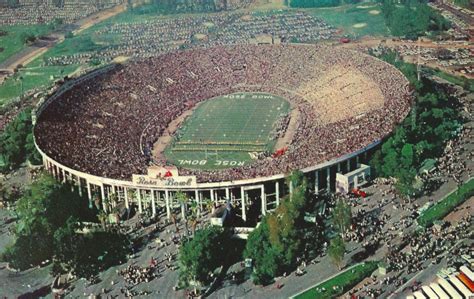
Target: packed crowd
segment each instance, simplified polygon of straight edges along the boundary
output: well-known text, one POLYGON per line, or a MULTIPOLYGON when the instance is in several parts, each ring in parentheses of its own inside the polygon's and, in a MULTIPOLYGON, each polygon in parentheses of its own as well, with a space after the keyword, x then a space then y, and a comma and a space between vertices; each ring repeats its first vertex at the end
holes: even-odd
POLYGON ((122 0, 69 0, 59 1, 59 5, 55 5, 53 1, 35 0, 19 0, 19 4, 16 6, 11 6, 1 7, 0 12, 0 25, 30 25, 48 23, 56 19, 62 19, 64 23, 72 23, 80 19, 97 12, 102 9, 109 8, 114 6, 123 2, 122 0))
POLYGON ((169 53, 161 56, 117 67, 105 75, 87 81, 69 90, 47 107, 39 117, 35 131, 37 143, 52 158, 69 167, 100 176, 129 180, 132 174, 145 173, 150 163, 165 164, 167 161, 152 161, 143 153, 143 148, 156 141, 171 121, 198 103, 217 96, 234 92, 265 92, 281 96, 291 102, 299 111, 298 125, 287 152, 282 157, 261 159, 248 166, 211 171, 180 169, 181 175, 196 175, 199 182, 223 181, 271 175, 311 166, 364 148, 391 132, 395 124, 401 121, 409 111, 411 98, 406 78, 393 67, 369 56, 355 52, 321 46, 283 45, 242 45, 230 47, 219 47, 169 53), (343 100, 333 102, 322 96, 318 89, 323 88, 326 96, 328 80, 325 74, 337 65, 348 71, 334 74, 332 81, 349 82, 344 88, 355 87, 352 78, 354 73, 374 82, 383 98, 381 107, 373 107, 371 97, 361 97, 362 90, 355 94, 345 92, 343 100), (339 111, 354 111, 343 119, 330 115, 339 111), (358 106, 351 110, 355 98, 358 106))
POLYGON ((104 46, 99 50, 95 49, 89 52, 77 53, 72 55, 49 57, 46 63, 50 65, 60 65, 90 63, 90 61, 109 62, 116 56, 149 57, 180 49, 194 47, 210 47, 227 44, 258 43, 260 35, 270 35, 284 42, 311 42, 331 38, 336 30, 320 19, 301 12, 269 13, 254 13, 247 15, 241 12, 226 13, 170 18, 165 19, 158 17, 143 21, 131 23, 120 23, 105 27, 95 32, 98 40, 104 39, 104 46))

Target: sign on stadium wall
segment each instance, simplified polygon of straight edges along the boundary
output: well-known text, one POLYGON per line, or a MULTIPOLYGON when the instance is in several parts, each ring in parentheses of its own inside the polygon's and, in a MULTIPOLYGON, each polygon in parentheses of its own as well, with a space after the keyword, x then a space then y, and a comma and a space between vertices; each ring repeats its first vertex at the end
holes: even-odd
POLYGON ((133 175, 132 178, 134 184, 143 186, 156 187, 170 188, 175 187, 197 187, 197 181, 195 176, 180 176, 160 177, 156 178, 145 175, 133 175))

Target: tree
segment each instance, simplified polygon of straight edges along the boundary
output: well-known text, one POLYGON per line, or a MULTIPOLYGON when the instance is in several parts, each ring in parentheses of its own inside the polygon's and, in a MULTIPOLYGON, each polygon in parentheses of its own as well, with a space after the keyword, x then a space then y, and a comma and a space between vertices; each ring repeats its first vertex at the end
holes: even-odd
POLYGON ((0 135, 0 155, 3 158, 4 164, 2 171, 6 171, 17 168, 17 167, 28 159, 34 163, 41 163, 41 158, 34 145, 32 132, 31 109, 25 109, 17 115, 17 117, 8 124, 5 129, 0 135))
POLYGON ((179 256, 180 280, 182 284, 189 286, 192 282, 201 283, 205 283, 209 282, 211 278, 210 274, 218 267, 222 264, 225 258, 226 246, 230 239, 230 235, 220 227, 211 226, 197 231, 192 239, 185 240, 180 248, 179 256))
POLYGON ((398 1, 390 0, 382 0, 382 11, 385 21, 391 32, 395 36, 400 36, 415 40, 415 39, 429 31, 433 31, 436 32, 449 29, 450 25, 439 13, 427 5, 427 3, 420 1, 405 1, 403 6, 400 6, 398 1))
POLYGON ((75 258, 76 254, 82 246, 80 237, 75 231, 80 228, 80 224, 78 219, 73 217, 69 217, 64 226, 58 229, 54 234, 54 250, 53 271, 53 275, 71 271, 74 266, 75 258))
POLYGON ((341 198, 336 201, 336 204, 332 213, 332 222, 333 224, 336 228, 342 239, 349 228, 351 224, 352 219, 352 215, 351 208, 344 199, 341 198))
POLYGON ((188 219, 191 223, 192 234, 194 235, 196 230, 197 225, 199 222, 199 207, 197 203, 196 202, 192 202, 190 205, 191 210, 191 214, 188 219))
POLYGON ((293 190, 289 198, 284 199, 278 208, 272 213, 266 215, 260 224, 249 236, 244 253, 244 257, 252 259, 254 268, 253 277, 254 282, 258 284, 267 284, 271 282, 275 276, 279 274, 294 268, 298 257, 303 255, 304 247, 301 236, 304 232, 305 227, 304 216, 304 207, 307 197, 307 183, 301 172, 293 172, 287 179, 288 184, 293 184, 293 190))
POLYGON ((187 196, 184 192, 180 191, 178 191, 176 195, 177 199, 180 204, 181 208, 181 212, 182 218, 184 222, 186 235, 187 235, 188 237, 189 233, 188 225, 186 217, 187 210, 187 204, 189 200, 187 196))
POLYGON ((345 256, 345 245, 343 239, 339 236, 336 237, 332 239, 331 238, 330 244, 328 248, 328 254, 331 259, 333 262, 338 268, 340 270, 342 269, 344 254, 345 256))
POLYGON ((22 32, 20 35, 20 40, 25 44, 30 44, 36 41, 37 37, 33 33, 29 32, 22 32))
POLYGON ((81 197, 75 192, 71 191, 71 186, 66 184, 63 185, 58 183, 50 176, 43 174, 30 187, 18 201, 16 209, 18 217, 18 222, 15 233, 16 241, 5 253, 5 259, 15 268, 22 270, 40 264, 47 259, 51 260, 53 253, 55 232, 65 224, 70 217, 74 217, 83 221, 94 221, 95 217, 95 211, 88 209, 86 199, 81 197))
POLYGON ((271 283, 278 273, 281 257, 279 252, 271 245, 269 238, 269 228, 265 217, 257 228, 249 235, 244 253, 244 257, 252 259, 253 267, 253 272, 252 276, 254 283, 266 285, 271 283))
POLYGON ((79 277, 89 279, 98 274, 103 270, 126 261, 126 257, 130 250, 130 239, 125 235, 114 231, 104 232, 100 231, 86 234, 76 232, 80 225, 72 218, 65 226, 56 231, 54 236, 55 244, 53 266, 53 274, 65 273, 69 272, 79 277))
POLYGON ((381 148, 374 156, 370 163, 377 175, 396 178, 397 182, 395 186, 402 195, 409 196, 420 195, 424 188, 424 183, 417 175, 424 161, 428 159, 434 159, 441 155, 447 141, 455 136, 462 121, 457 109, 459 102, 454 96, 450 96, 445 90, 427 78, 417 79, 417 71, 414 65, 403 62, 394 51, 386 51, 379 57, 398 68, 408 79, 415 90, 416 101, 409 117, 403 121, 395 131, 393 135, 384 142, 381 148))

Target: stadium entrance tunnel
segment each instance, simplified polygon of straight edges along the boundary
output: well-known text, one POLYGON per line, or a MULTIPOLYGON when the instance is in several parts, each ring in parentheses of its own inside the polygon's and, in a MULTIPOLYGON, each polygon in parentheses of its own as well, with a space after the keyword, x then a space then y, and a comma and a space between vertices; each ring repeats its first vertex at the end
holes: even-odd
POLYGON ((291 118, 290 109, 290 103, 281 97, 267 93, 247 92, 238 92, 213 98, 200 103, 184 113, 180 119, 181 123, 173 123, 167 130, 172 134, 167 138, 161 138, 154 144, 153 151, 155 158, 164 156, 166 161, 181 168, 209 170, 231 168, 245 166, 256 160, 265 158, 274 154, 286 146, 291 138, 291 133, 287 129, 291 118))

